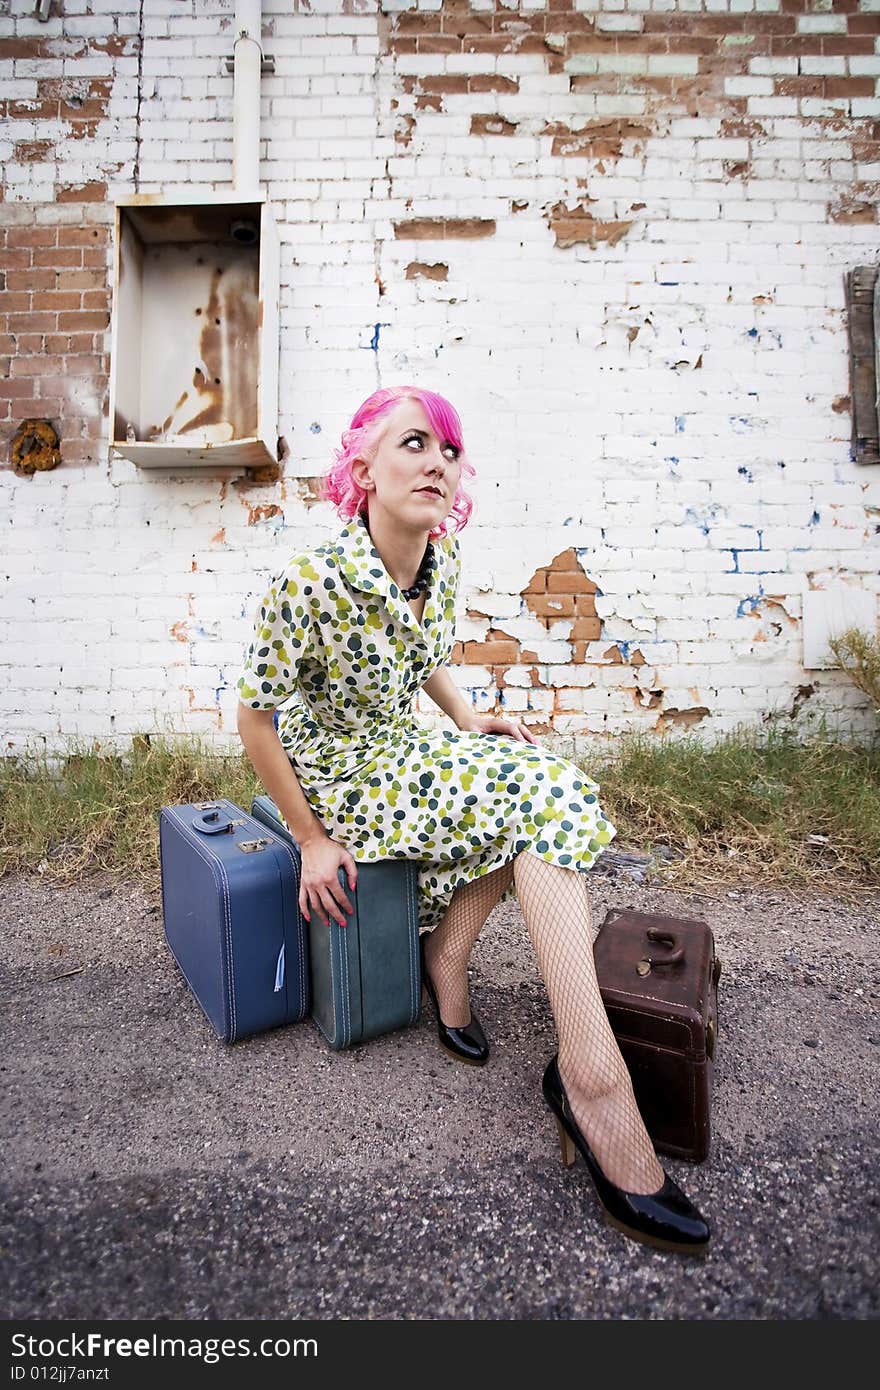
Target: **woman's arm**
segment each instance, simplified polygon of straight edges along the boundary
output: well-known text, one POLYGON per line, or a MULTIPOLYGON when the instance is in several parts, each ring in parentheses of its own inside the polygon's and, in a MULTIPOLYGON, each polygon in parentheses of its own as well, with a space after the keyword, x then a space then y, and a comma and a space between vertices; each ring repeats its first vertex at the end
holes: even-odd
POLYGON ((493 733, 507 735, 517 740, 537 745, 538 741, 526 724, 489 715, 477 714, 463 697, 453 681, 447 667, 441 667, 424 682, 423 688, 429 696, 454 722, 460 730, 468 732, 493 733))
POLYGON ((453 721, 460 729, 464 728, 473 711, 453 682, 448 669, 444 666, 436 670, 424 683, 423 688, 429 696, 453 721))
POLYGON ((350 890, 356 889, 357 865, 348 850, 330 837, 310 806, 275 729, 272 710, 255 710, 240 702, 238 706, 237 728, 246 752, 267 791, 280 811, 301 851, 301 875, 299 905, 307 921, 314 909, 326 926, 330 915, 342 926, 347 926, 345 914, 351 915, 353 907, 338 881, 338 867, 345 868, 350 890))
POLYGON ((273 711, 269 710, 254 710, 239 702, 237 728, 246 752, 264 786, 281 813, 298 845, 302 848, 313 839, 327 834, 311 808, 274 727, 273 711))

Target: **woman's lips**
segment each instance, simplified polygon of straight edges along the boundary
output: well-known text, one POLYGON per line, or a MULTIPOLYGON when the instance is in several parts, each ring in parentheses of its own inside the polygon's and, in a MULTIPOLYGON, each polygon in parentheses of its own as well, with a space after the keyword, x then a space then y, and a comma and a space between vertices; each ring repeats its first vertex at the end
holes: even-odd
POLYGON ((438 489, 431 487, 427 487, 416 490, 421 494, 427 495, 441 499, 443 494, 438 489))

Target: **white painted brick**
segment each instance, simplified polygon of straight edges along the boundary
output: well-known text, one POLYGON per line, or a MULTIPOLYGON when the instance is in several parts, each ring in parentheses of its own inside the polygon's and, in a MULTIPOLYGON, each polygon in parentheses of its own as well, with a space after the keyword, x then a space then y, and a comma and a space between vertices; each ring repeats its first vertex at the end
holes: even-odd
POLYGON ((797 16, 797 28, 799 33, 810 34, 828 33, 847 34, 847 22, 846 15, 818 14, 818 15, 797 16))
POLYGON ((794 57, 766 56, 757 56, 749 59, 748 67, 751 74, 758 76, 796 76, 798 72, 798 59, 794 57))
POLYGON ((726 78, 724 82, 725 94, 731 96, 771 96, 774 90, 774 80, 769 77, 751 76, 753 77, 742 77, 726 78))

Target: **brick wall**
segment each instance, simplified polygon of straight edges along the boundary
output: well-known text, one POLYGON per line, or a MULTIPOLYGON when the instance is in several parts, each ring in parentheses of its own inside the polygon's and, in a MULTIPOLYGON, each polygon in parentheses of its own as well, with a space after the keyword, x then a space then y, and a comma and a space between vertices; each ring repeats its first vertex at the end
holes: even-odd
POLYGON ((448 393, 460 408, 477 474, 475 519, 463 536, 465 571, 454 672, 480 709, 513 710, 577 748, 626 728, 721 730, 775 713, 810 720, 827 710, 858 731, 872 726, 866 702, 838 672, 803 669, 802 596, 835 582, 878 596, 879 471, 851 463, 843 270, 878 259, 880 0, 385 0, 265 0, 264 45, 276 68, 262 79, 263 175, 282 234, 280 430, 291 450, 277 483, 207 474, 149 475, 107 452, 111 202, 118 194, 229 184, 232 140, 231 4, 213 0, 61 0, 44 26, 28 0, 12 0, 0 22, 3 290, 0 329, 5 584, 0 631, 9 680, 0 708, 6 748, 78 734, 113 739, 146 728, 232 737, 235 671, 259 585, 286 553, 332 534, 336 521, 313 491, 346 418, 376 384, 415 379, 448 393), (17 429, 26 418, 48 419, 59 437, 60 468, 20 478, 8 464, 17 429))

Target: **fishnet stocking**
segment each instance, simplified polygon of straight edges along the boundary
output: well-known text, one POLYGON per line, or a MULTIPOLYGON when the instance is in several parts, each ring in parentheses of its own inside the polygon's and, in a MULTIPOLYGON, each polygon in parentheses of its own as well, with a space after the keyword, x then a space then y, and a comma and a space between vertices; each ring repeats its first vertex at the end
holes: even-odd
POLYGON ((558 1067, 575 1119, 604 1173, 613 1184, 633 1193, 655 1193, 665 1179, 636 1104, 631 1081, 607 1017, 596 978, 592 946, 592 917, 586 886, 579 872, 549 863, 526 851, 513 860, 516 892, 534 947, 556 1024, 559 1043, 558 1067))
POLYGON ((467 966, 473 946, 490 913, 513 882, 513 862, 509 862, 455 890, 446 913, 437 927, 427 935, 425 943, 425 964, 436 992, 442 1021, 448 1028, 462 1028, 470 1022, 467 966))

